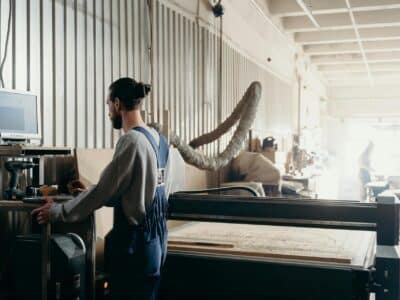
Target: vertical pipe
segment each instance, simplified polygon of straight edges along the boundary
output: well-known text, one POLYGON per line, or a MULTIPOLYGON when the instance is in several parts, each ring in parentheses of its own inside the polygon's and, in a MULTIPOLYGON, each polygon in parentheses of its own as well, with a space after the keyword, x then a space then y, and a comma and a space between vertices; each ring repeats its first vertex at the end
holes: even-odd
POLYGON ((129 54, 128 31, 132 29, 128 27, 128 0, 125 0, 125 6, 124 4, 125 10, 124 8, 125 26, 125 61, 126 67, 125 65, 126 71, 126 72, 125 76, 129 76, 129 66, 128 68, 129 60, 129 54))
POLYGON ((10 7, 12 15, 12 89, 15 89, 16 87, 16 7, 16 3, 13 1, 11 1, 11 7, 10 7))
POLYGON ((39 30, 40 32, 39 37, 40 67, 40 94, 41 96, 40 101, 41 109, 40 111, 41 115, 41 119, 42 121, 40 125, 41 127, 42 141, 44 141, 44 125, 43 127, 44 119, 44 70, 43 61, 44 53, 43 46, 44 48, 43 41, 43 1, 45 0, 40 0, 39 15, 39 30))
POLYGON ((77 89, 78 83, 78 71, 77 73, 78 65, 78 60, 77 62, 78 54, 78 41, 77 34, 78 36, 77 29, 77 10, 78 12, 77 1, 79 0, 74 0, 74 50, 75 54, 74 61, 74 71, 75 87, 74 96, 75 105, 74 109, 75 111, 74 115, 74 119, 73 121, 75 125, 75 137, 74 147, 78 147, 78 128, 77 124, 78 118, 77 119, 78 111, 78 87, 77 89))
POLYGON ((55 17, 55 0, 52 0, 52 55, 52 75, 53 89, 52 93, 53 109, 53 127, 52 125, 53 131, 53 146, 56 146, 57 130, 56 131, 57 125, 56 120, 57 114, 56 116, 57 103, 56 99, 57 99, 56 95, 57 87, 58 86, 56 82, 56 63, 57 59, 56 46, 55 38, 56 40, 56 35, 55 30, 56 32, 55 17))
POLYGON ((67 39, 67 0, 64 0, 63 6, 64 12, 63 10, 64 16, 64 68, 64 81, 65 79, 64 86, 64 146, 67 146, 68 142, 67 135, 68 137, 68 122, 67 105, 68 87, 67 83, 68 79, 67 74, 68 76, 67 67, 67 58, 68 54, 67 39))
POLYGON ((93 33, 92 31, 93 37, 93 55, 94 59, 93 70, 93 75, 94 79, 93 86, 94 108, 94 126, 93 131, 94 129, 94 134, 93 147, 96 148, 98 147, 97 130, 98 130, 97 125, 97 100, 98 102, 97 95, 97 84, 96 86, 97 78, 97 53, 96 49, 97 43, 96 35, 97 21, 96 0, 93 0, 93 5, 92 9, 93 13, 93 33))
POLYGON ((136 56, 135 45, 136 44, 135 37, 136 37, 135 32, 136 28, 135 9, 135 2, 131 2, 131 8, 132 6, 131 15, 132 24, 131 28, 132 40, 132 46, 131 44, 132 50, 132 68, 133 78, 137 79, 136 64, 137 64, 135 60, 136 56))
MULTIPOLYGON (((104 1, 106 0, 101 0, 101 6, 102 32, 102 88, 103 86, 102 93, 102 99, 105 99, 106 95, 105 94, 105 51, 105 31, 104 26, 105 22, 104 13, 105 8, 104 1)), ((106 110, 105 105, 102 105, 102 118, 103 116, 102 125, 102 147, 105 148, 106 146, 106 129, 105 125, 106 119, 106 110)))
POLYGON ((88 130, 89 126, 88 125, 88 107, 89 109, 88 102, 88 77, 87 79, 88 71, 88 41, 87 43, 88 36, 87 32, 88 26, 88 9, 87 0, 84 0, 84 51, 85 55, 84 66, 84 93, 85 97, 84 102, 85 102, 84 125, 84 144, 86 149, 88 146, 88 135, 89 137, 88 130))
POLYGON ((302 96, 301 91, 301 87, 302 83, 301 76, 299 75, 297 75, 298 89, 298 107, 297 124, 297 133, 299 138, 301 134, 301 98, 302 96))
MULTIPOLYGON (((110 46, 111 54, 111 81, 115 80, 114 79, 114 65, 113 60, 114 62, 113 56, 114 58, 113 43, 113 32, 114 28, 113 11, 113 3, 114 2, 110 1, 110 36, 111 48, 110 46)), ((110 142, 112 149, 114 146, 114 138, 113 129, 111 126, 110 137, 110 142)))
MULTIPOLYGON (((27 90, 30 91, 31 89, 31 51, 30 46, 31 36, 30 31, 31 15, 31 11, 30 0, 27 0, 27 25, 26 29, 27 33, 27 79, 27 90)), ((1 11, 0 14, 1 16, 1 11)))
MULTIPOLYGON (((217 126, 222 123, 222 82, 223 54, 223 18, 224 17, 220 16, 220 23, 219 44, 218 43, 219 48, 218 71, 218 96, 217 115, 217 126)), ((221 152, 221 139, 218 139, 217 144, 217 153, 220 154, 221 152)), ((218 184, 222 183, 221 182, 221 172, 218 172, 218 184)))

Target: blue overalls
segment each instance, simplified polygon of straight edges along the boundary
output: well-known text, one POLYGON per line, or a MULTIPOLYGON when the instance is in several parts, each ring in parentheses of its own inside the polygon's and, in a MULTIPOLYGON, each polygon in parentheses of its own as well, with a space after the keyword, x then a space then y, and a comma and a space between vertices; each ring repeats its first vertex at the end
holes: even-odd
POLYGON ((119 300, 127 299, 131 300, 155 300, 160 282, 160 270, 165 260, 167 252, 167 235, 168 237, 167 225, 168 201, 165 194, 164 177, 164 171, 168 159, 169 151, 168 144, 166 138, 160 134, 160 141, 158 147, 152 135, 144 127, 136 127, 133 129, 144 134, 150 143, 157 157, 158 177, 158 184, 156 188, 154 199, 150 208, 146 212, 145 220, 139 225, 130 225, 123 212, 121 201, 117 202, 114 207, 114 221, 113 228, 106 238, 105 254, 106 262, 106 268, 110 275, 110 286, 112 299, 119 300))

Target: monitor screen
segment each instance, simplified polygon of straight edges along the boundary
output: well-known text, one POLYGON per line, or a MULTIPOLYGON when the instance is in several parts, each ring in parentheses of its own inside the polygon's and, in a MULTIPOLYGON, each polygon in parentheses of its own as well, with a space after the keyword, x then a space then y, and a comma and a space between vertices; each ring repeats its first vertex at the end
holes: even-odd
POLYGON ((32 94, 16 91, 0 90, 0 134, 9 133, 30 136, 39 134, 38 109, 37 96, 32 94))

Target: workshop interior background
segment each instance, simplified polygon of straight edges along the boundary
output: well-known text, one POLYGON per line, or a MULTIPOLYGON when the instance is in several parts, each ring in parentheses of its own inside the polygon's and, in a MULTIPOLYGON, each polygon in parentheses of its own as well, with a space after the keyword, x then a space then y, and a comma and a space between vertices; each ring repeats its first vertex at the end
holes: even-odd
MULTIPOLYGON (((374 141, 375 147, 373 158, 376 172, 385 175, 396 174, 399 157, 392 146, 399 136, 399 104, 400 88, 395 84, 399 69, 399 27, 395 26, 400 4, 387 0, 369 4, 359 0, 351 1, 360 32, 356 33, 344 1, 306 1, 320 23, 317 29, 295 1, 285 0, 224 1, 222 73, 222 102, 218 103, 219 38, 220 22, 210 12, 208 1, 198 0, 179 1, 169 0, 152 1, 154 5, 150 16, 145 0, 16 0, 13 6, 10 39, 3 75, 6 88, 28 90, 38 95, 42 104, 43 145, 88 148, 109 148, 114 146, 120 133, 111 129, 105 104, 108 86, 113 80, 122 76, 130 76, 146 82, 151 82, 149 45, 153 45, 154 59, 153 95, 146 103, 149 122, 164 122, 165 110, 169 111, 171 129, 187 141, 214 128, 230 114, 251 81, 258 80, 262 83, 263 93, 253 130, 261 137, 274 136, 281 152, 288 152, 292 145, 292 135, 301 131, 301 147, 317 156, 318 167, 323 175, 319 181, 319 196, 333 198, 356 199, 360 196, 354 187, 358 172, 358 158, 369 141, 374 141), (363 47, 359 47, 357 36, 361 36, 363 47), (318 14, 325 9, 327 14, 318 14), (150 35, 152 25, 154 35, 150 35), (368 33, 364 28, 372 28, 368 33)), ((10 1, 0 0, 0 58, 4 55, 10 1)), ((231 138, 228 134, 222 140, 205 147, 205 153, 214 154, 221 150, 231 138)), ((277 156, 278 163, 283 164, 284 154, 277 156)))

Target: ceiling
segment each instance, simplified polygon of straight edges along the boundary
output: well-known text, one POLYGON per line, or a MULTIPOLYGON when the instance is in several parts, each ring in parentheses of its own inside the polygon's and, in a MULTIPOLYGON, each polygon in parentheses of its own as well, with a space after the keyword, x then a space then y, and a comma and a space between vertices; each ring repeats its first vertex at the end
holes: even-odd
POLYGON ((285 31, 292 34, 295 42, 301 46, 312 62, 324 77, 329 85, 343 85, 364 84, 369 85, 389 83, 399 83, 400 77, 400 0, 268 0, 269 12, 275 17, 280 18, 285 31))

